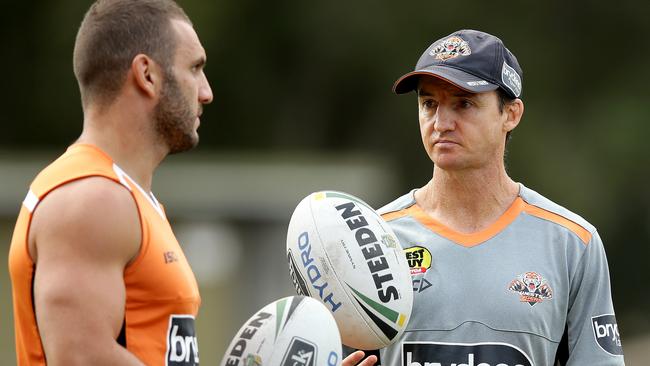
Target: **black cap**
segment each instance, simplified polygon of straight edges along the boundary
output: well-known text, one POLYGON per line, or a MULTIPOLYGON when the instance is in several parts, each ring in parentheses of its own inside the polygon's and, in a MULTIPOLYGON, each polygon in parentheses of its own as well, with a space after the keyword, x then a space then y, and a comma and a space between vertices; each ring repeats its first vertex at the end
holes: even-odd
POLYGON ((405 74, 396 81, 392 90, 399 95, 416 89, 419 75, 431 75, 442 79, 470 92, 485 92, 501 88, 510 96, 514 98, 520 98, 522 90, 522 70, 517 61, 516 57, 507 49, 499 38, 484 32, 473 30, 460 30, 438 40, 426 49, 416 64, 415 71, 405 74))

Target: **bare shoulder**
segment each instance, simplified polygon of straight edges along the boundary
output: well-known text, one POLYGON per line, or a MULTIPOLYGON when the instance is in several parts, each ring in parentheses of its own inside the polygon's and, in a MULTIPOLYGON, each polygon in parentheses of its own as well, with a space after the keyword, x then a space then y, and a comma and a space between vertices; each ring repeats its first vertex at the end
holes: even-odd
MULTIPOLYGON (((32 257, 36 263, 33 286, 34 308, 43 345, 49 364, 97 364, 98 355, 105 355, 118 349, 115 342, 124 321, 126 290, 123 276, 126 265, 137 255, 140 245, 140 225, 137 207, 130 193, 125 187, 106 178, 92 177, 72 182, 58 188, 46 196, 35 209, 29 239, 32 257), (84 350, 79 352, 72 352, 68 350, 84 350)), ((102 362, 102 364, 124 364, 124 362, 102 362)))
POLYGON ((94 259, 122 261, 126 264, 136 255, 139 249, 141 235, 140 220, 136 205, 130 193, 124 186, 104 177, 90 177, 69 183, 48 194, 36 208, 30 230, 30 251, 35 260, 38 260, 39 254, 53 250, 63 255, 69 253, 78 256, 88 256, 85 260, 94 259))

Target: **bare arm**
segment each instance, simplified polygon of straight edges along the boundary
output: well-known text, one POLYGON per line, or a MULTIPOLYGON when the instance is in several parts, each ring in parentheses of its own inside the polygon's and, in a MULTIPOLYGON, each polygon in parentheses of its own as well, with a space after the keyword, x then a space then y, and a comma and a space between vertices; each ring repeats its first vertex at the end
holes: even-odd
POLYGON ((143 365, 136 357, 116 342, 124 320, 125 288, 123 277, 124 268, 138 253, 141 237, 139 218, 136 206, 129 192, 123 187, 105 178, 93 177, 71 183, 54 191, 41 202, 35 212, 30 231, 30 251, 36 264, 34 287, 34 297, 36 317, 48 365, 143 365))

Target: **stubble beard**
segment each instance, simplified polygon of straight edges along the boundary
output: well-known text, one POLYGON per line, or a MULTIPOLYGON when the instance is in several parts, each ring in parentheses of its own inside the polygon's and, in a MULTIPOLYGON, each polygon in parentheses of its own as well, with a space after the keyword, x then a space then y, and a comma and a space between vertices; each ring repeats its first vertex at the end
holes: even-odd
POLYGON ((196 118, 196 114, 192 110, 189 102, 180 88, 178 83, 171 70, 165 71, 165 81, 161 93, 160 99, 154 110, 155 129, 159 137, 168 148, 168 154, 174 154, 190 150, 198 144, 198 135, 194 130, 194 122, 196 118))

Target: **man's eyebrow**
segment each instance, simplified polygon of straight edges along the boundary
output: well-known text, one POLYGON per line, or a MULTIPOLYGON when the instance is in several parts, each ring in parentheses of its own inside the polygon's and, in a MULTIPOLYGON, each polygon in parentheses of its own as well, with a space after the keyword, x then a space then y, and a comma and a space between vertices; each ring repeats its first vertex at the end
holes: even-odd
POLYGON ((418 96, 432 96, 432 94, 427 92, 423 90, 418 90, 417 92, 418 96))

